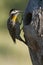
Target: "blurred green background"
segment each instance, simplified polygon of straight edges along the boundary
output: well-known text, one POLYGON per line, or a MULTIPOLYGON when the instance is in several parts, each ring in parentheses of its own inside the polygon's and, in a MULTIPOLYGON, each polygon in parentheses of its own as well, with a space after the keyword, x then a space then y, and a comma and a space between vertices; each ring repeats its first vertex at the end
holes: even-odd
MULTIPOLYGON (((13 8, 19 9, 23 11, 24 11, 27 4, 28 0, 0 0, 0 65, 32 65, 30 58, 29 53, 27 46, 18 40, 16 40, 17 44, 14 44, 14 43, 11 38, 7 29, 7 20, 9 15, 9 11, 13 8)), ((23 36, 23 35, 22 34, 22 36, 23 36)))

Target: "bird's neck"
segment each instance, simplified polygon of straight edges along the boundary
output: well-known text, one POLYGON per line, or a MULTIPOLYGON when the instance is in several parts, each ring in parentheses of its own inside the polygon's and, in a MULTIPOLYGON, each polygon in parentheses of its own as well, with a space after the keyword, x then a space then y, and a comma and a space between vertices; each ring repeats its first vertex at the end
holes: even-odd
POLYGON ((18 15, 17 13, 14 17, 13 15, 12 21, 15 22, 16 22, 16 20, 18 16, 18 15))

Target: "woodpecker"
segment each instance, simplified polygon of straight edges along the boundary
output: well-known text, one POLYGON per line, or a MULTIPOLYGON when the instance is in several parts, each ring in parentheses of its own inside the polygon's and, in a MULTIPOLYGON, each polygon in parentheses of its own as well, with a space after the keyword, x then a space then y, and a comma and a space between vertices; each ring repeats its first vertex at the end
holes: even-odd
POLYGON ((7 22, 7 26, 10 34, 14 42, 16 42, 16 38, 17 39, 25 43, 24 39, 23 41, 22 38, 20 36, 21 31, 20 28, 20 24, 21 24, 18 19, 19 16, 21 12, 20 10, 12 9, 11 9, 9 13, 9 17, 7 22))

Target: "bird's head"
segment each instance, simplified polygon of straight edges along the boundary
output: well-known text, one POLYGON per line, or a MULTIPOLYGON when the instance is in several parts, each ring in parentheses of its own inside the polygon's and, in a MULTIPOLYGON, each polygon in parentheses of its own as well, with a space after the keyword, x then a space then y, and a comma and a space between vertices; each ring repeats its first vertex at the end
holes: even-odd
POLYGON ((10 17, 13 22, 16 22, 16 20, 19 14, 20 14, 20 10, 11 9, 9 13, 10 17))

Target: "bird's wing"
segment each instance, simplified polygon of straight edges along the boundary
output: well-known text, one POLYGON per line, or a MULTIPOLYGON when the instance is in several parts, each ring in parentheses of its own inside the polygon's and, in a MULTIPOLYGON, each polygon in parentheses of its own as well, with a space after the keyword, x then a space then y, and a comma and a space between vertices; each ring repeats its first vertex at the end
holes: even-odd
POLYGON ((15 32, 14 34, 15 29, 13 28, 12 23, 9 17, 7 21, 7 26, 9 33, 12 38, 14 42, 16 42, 15 37, 15 32))

